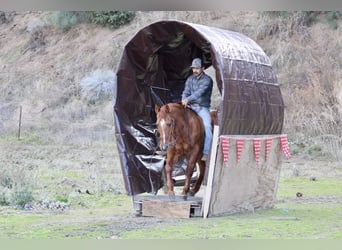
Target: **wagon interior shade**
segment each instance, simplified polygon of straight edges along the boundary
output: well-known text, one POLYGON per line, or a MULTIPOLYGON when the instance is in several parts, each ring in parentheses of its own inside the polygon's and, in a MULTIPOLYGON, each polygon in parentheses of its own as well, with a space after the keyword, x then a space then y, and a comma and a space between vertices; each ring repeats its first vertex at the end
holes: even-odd
POLYGON ((115 133, 127 195, 134 195, 147 192, 156 194, 163 184, 162 171, 164 164, 164 157, 154 154, 157 146, 154 105, 180 101, 186 78, 192 73, 190 67, 193 58, 198 57, 202 59, 205 68, 213 66, 215 73, 214 83, 221 94, 221 99, 218 109, 218 123, 220 135, 247 135, 280 134, 282 130, 284 117, 284 105, 277 79, 269 58, 260 47, 250 38, 240 33, 213 27, 191 23, 172 20, 163 20, 151 24, 138 31, 124 47, 116 72, 116 82, 114 94, 114 113, 115 133))

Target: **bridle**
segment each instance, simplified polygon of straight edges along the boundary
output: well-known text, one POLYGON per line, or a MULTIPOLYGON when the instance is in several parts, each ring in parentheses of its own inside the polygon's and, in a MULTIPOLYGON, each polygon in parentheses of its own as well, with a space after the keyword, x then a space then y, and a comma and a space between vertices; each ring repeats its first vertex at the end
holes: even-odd
POLYGON ((167 148, 172 147, 176 145, 176 137, 173 141, 172 143, 172 141, 174 134, 175 121, 172 117, 171 119, 170 130, 168 143, 165 145, 167 148))
MULTIPOLYGON (((175 146, 177 142, 175 138, 172 137, 174 137, 175 121, 173 118, 171 118, 170 131, 168 135, 168 140, 166 140, 162 141, 166 143, 162 146, 167 149, 166 150, 170 147, 171 147, 175 146), (167 143, 165 142, 167 141, 167 143)), ((165 138, 163 137, 164 140, 166 138, 166 135, 165 138)))
MULTIPOLYGON (((164 143, 163 147, 162 151, 163 150, 167 151, 167 149, 176 145, 177 143, 177 138, 174 138, 175 128, 175 120, 172 116, 172 115, 169 115, 169 117, 171 116, 171 123, 169 124, 170 128, 170 130, 168 136, 168 142, 166 143, 167 140, 166 139, 167 136, 162 136, 163 142, 164 143)), ((189 108, 191 109, 190 105, 186 107, 184 107, 184 114, 185 122, 188 124, 189 122, 189 114, 187 109, 189 108)), ((190 127, 188 126, 187 131, 187 136, 190 143, 191 145, 190 127)), ((164 121, 165 119, 167 117, 164 117, 164 121)), ((158 133, 160 132, 157 129, 158 133)), ((160 139, 160 134, 159 137, 160 139)), ((168 125, 167 123, 166 125, 168 125)), ((162 127, 163 129, 163 126, 162 127)))

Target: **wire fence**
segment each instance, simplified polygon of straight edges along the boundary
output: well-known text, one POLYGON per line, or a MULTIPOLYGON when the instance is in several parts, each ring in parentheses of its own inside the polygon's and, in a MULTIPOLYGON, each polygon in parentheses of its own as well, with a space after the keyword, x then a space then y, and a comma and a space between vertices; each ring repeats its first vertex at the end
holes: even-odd
POLYGON ((0 135, 12 134, 19 140, 23 139, 27 134, 36 131, 42 137, 46 139, 53 139, 53 141, 61 141, 63 142, 68 141, 79 142, 103 140, 114 140, 114 128, 113 121, 99 117, 95 118, 90 116, 85 118, 81 121, 80 120, 64 119, 58 116, 57 111, 54 113, 50 111, 49 115, 44 115, 45 107, 41 110, 34 112, 30 110, 23 105, 12 105, 14 104, 0 107, 0 118, 1 122, 0 127, 0 135))
POLYGON ((41 119, 40 112, 28 112, 22 105, 12 104, 8 104, 0 106, 0 118, 1 122, 0 131, 0 135, 9 137, 13 137, 14 134, 18 141, 22 139, 23 132, 28 129, 36 126, 40 123, 41 119))

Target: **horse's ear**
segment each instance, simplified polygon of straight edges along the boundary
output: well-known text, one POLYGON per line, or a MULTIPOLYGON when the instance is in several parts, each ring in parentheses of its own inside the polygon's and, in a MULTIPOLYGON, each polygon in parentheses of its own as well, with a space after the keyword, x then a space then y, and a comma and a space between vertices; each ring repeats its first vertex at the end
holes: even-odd
POLYGON ((155 111, 157 114, 160 110, 160 105, 159 107, 156 103, 155 106, 155 111))
POLYGON ((166 107, 166 112, 169 113, 170 112, 170 108, 169 105, 166 104, 165 109, 166 107))

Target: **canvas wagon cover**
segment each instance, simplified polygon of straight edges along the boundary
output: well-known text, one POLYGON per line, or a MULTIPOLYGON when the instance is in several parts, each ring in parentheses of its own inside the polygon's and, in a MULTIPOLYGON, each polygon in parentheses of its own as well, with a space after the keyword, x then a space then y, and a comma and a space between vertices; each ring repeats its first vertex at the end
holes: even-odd
POLYGON ((277 79, 269 58, 260 47, 250 38, 240 33, 213 27, 173 20, 163 20, 151 24, 140 30, 125 46, 116 72, 117 80, 114 96, 114 111, 115 133, 127 194, 132 195, 146 192, 155 194, 163 184, 162 179, 162 170, 165 158, 154 154, 157 147, 154 105, 179 101, 186 79, 191 73, 190 65, 193 58, 201 57, 206 68, 212 65, 215 69, 216 83, 221 95, 221 101, 218 114, 219 133, 227 135, 242 134, 254 135, 269 134, 281 134, 284 116, 284 105, 277 79))

